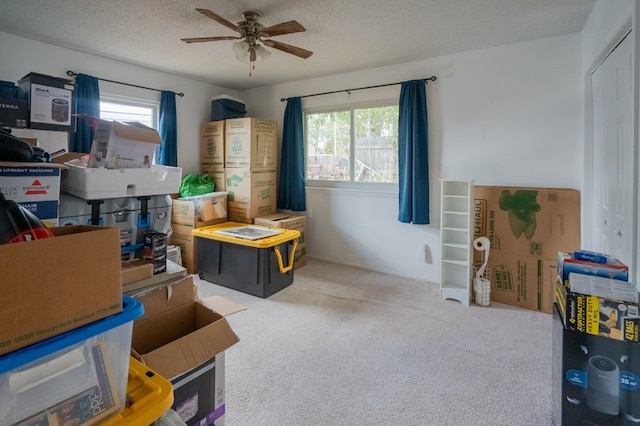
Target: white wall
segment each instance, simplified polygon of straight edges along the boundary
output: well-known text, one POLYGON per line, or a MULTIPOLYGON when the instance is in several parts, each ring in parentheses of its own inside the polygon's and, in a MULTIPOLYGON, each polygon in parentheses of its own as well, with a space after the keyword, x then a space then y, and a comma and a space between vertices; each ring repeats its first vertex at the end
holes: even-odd
MULTIPOLYGON (((199 171, 199 124, 209 119, 210 97, 225 93, 245 99, 250 116, 277 119, 281 124, 285 105, 279 98, 436 76, 439 80, 427 84, 430 132, 431 225, 400 224, 397 220, 397 194, 307 188, 307 203, 309 211, 307 245, 309 256, 427 281, 439 282, 439 178, 474 179, 478 185, 506 185, 581 188, 582 154, 582 87, 580 34, 573 34, 363 71, 237 92, 172 75, 88 54, 60 48, 0 32, 0 50, 6 60, 0 61, 0 80, 15 81, 31 71, 62 77, 70 70, 109 79, 161 89, 186 93, 184 98, 177 97, 178 119, 178 160, 185 173, 199 171), (424 243, 428 247, 426 255, 418 253, 424 243)), ((399 85, 384 88, 303 99, 303 107, 330 106, 381 99, 398 99, 399 85)), ((101 91, 153 100, 159 100, 159 92, 101 83, 101 91)))
MULTIPOLYGON (((580 190, 582 185, 583 89, 580 33, 429 59, 417 62, 266 87, 241 92, 240 96, 251 106, 253 116, 282 120, 285 105, 280 98, 437 76, 437 81, 428 83, 431 225, 410 225, 397 222, 397 194, 347 191, 334 189, 307 188, 307 207, 311 214, 308 221, 307 251, 310 256, 422 280, 439 282, 439 178, 474 179, 478 185, 503 185, 571 188, 580 190), (423 242, 429 247, 427 256, 418 253, 423 242)), ((303 108, 338 105, 377 99, 398 98, 399 86, 386 87, 303 99, 303 108)))
MULTIPOLYGON (((210 98, 221 93, 237 95, 235 91, 157 71, 85 53, 57 47, 28 39, 0 32, 0 48, 3 58, 0 62, 0 80, 15 82, 30 72, 35 72, 62 78, 69 78, 66 74, 67 70, 91 75, 102 78, 158 89, 185 93, 184 97, 176 96, 178 140, 178 166, 183 167, 183 174, 200 171, 199 148, 199 133, 200 123, 210 119, 210 98)), ((138 89, 127 86, 105 82, 99 82, 101 92, 160 102, 160 93, 152 90, 138 89)))

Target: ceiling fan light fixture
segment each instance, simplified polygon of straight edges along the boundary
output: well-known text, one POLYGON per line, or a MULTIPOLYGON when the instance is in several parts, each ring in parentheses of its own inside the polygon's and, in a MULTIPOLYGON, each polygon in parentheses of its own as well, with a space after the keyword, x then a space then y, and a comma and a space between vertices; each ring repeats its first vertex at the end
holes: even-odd
POLYGON ((249 45, 246 41, 242 41, 232 44, 232 48, 237 59, 239 61, 243 63, 249 63, 250 55, 249 45))
POLYGON ((255 62, 259 63, 265 61, 271 54, 271 52, 266 49, 262 46, 260 45, 256 45, 255 48, 255 62))

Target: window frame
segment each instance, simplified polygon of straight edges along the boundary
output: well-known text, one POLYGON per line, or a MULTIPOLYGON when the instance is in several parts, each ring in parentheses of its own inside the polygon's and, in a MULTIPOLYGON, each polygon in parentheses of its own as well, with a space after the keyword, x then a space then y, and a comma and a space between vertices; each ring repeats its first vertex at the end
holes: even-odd
MULTIPOLYGON (((305 156, 304 160, 305 184, 308 187, 321 188, 330 188, 356 190, 379 192, 399 192, 399 187, 398 183, 384 182, 366 182, 307 179, 308 165, 308 124, 307 115, 312 114, 329 113, 349 111, 350 115, 350 132, 349 161, 352 168, 355 160, 355 128, 354 124, 355 110, 359 109, 378 108, 393 106, 399 107, 399 103, 398 99, 387 98, 383 99, 369 101, 327 106, 307 108, 303 108, 304 132, 304 148, 305 156)), ((350 178, 353 179, 353 173, 350 173, 350 178)))
POLYGON ((160 102, 152 100, 131 97, 107 93, 100 93, 100 102, 106 102, 123 105, 146 108, 150 108, 152 111, 152 127, 157 130, 159 126, 159 114, 160 102))

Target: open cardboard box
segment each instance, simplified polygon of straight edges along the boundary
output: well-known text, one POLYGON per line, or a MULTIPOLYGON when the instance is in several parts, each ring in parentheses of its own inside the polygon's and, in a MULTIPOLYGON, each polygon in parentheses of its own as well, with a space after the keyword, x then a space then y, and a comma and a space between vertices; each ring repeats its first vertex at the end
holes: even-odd
POLYGON ((149 168, 156 149, 162 142, 158 131, 140 123, 128 123, 104 120, 84 114, 78 114, 78 117, 84 120, 88 120, 95 133, 92 143, 88 167, 115 169, 130 168, 149 168))
POLYGON ((145 314, 135 321, 133 326, 132 349, 134 356, 161 375, 170 380, 203 364, 239 341, 224 316, 243 310, 241 306, 218 296, 214 296, 199 300, 197 296, 197 290, 191 275, 177 283, 156 289, 137 298, 144 304, 145 314))

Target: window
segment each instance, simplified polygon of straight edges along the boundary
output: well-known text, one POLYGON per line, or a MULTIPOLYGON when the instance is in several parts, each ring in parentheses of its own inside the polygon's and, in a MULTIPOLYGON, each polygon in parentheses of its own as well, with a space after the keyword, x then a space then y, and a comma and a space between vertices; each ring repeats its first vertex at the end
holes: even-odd
POLYGON ((139 122, 154 129, 158 128, 159 103, 150 101, 131 99, 123 97, 118 97, 111 95, 101 95, 100 104, 100 118, 106 120, 116 120, 124 122, 139 122))
POLYGON ((305 112, 307 157, 306 174, 307 183, 313 186, 340 186, 353 188, 395 186, 398 181, 398 158, 397 154, 398 138, 398 104, 386 104, 371 106, 354 106, 350 108, 305 112))

